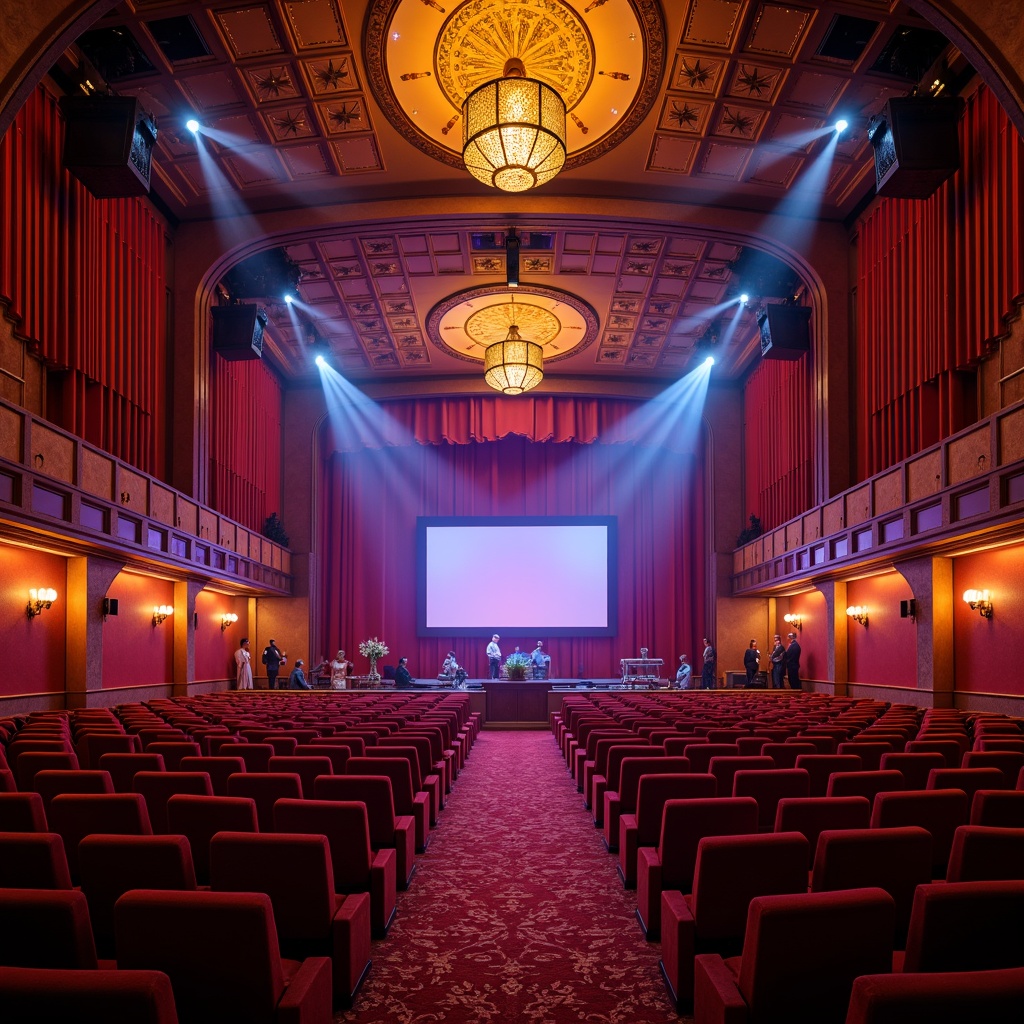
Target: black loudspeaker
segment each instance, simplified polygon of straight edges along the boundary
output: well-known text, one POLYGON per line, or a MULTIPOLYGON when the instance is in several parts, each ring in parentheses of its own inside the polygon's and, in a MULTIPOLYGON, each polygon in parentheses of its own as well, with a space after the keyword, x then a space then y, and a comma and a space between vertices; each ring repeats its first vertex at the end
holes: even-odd
POLYGON ((83 183, 92 195, 98 198, 115 198, 145 195, 150 191, 152 152, 157 136, 156 124, 134 97, 104 96, 69 96, 61 99, 60 106, 65 119, 63 162, 66 169, 83 183))
POLYGON ((923 199, 931 196, 942 183, 956 172, 960 166, 959 123, 965 104, 959 97, 905 97, 889 99, 882 112, 870 120, 867 133, 874 152, 877 195, 897 198, 923 199))
POLYGON ((913 598, 909 600, 902 600, 900 603, 900 614, 901 618, 916 618, 916 602, 913 598))
POLYGON ((119 603, 118 599, 103 598, 103 616, 118 616, 119 603))
POLYGON ((810 349, 809 322, 811 311, 810 307, 773 304, 768 304, 759 312, 757 320, 760 331, 761 355, 766 358, 794 360, 799 358, 810 349))
POLYGON ((257 359, 262 358, 264 330, 268 322, 268 316, 264 309, 253 304, 241 304, 237 305, 213 307, 213 347, 223 358, 231 360, 257 359))

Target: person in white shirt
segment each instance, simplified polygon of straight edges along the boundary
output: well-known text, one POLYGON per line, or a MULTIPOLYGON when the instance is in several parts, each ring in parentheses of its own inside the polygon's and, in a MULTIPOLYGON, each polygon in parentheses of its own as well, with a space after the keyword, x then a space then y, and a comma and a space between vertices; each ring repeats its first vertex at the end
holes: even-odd
POLYGON ((688 655, 684 654, 680 656, 680 664, 676 676, 676 685, 678 689, 689 689, 691 684, 692 667, 688 661, 688 655))
POLYGON ((489 664, 489 673, 491 679, 498 679, 500 675, 501 659, 501 652, 498 643, 501 637, 497 634, 494 634, 486 649, 486 653, 489 664))
POLYGON ((550 673, 549 668, 551 660, 550 656, 545 653, 543 649, 543 643, 538 641, 536 647, 530 657, 532 665, 532 675, 535 680, 545 679, 550 673))
POLYGON ((347 679, 349 668, 349 663, 343 650, 339 650, 336 655, 335 659, 329 664, 330 672, 330 688, 336 690, 343 690, 347 688, 347 679))

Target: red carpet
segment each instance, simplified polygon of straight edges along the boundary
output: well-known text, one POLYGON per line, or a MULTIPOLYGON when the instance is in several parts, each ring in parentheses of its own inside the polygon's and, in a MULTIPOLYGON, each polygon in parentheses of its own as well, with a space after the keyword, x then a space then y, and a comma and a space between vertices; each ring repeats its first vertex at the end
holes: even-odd
POLYGON ((373 943, 373 968, 352 1009, 337 1019, 362 1022, 504 1022, 640 1024, 681 1020, 672 1007, 658 969, 661 944, 645 942, 634 916, 635 893, 623 890, 614 865, 549 732, 483 732, 476 744, 408 891, 399 895, 398 915, 386 941, 373 943))

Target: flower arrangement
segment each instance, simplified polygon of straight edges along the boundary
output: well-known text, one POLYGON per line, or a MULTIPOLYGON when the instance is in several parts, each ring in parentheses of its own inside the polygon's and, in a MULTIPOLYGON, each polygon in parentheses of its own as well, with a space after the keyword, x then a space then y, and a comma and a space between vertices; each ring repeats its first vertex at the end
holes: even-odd
POLYGON ((385 643, 374 636, 373 638, 359 642, 359 653, 370 661, 371 665, 371 673, 375 671, 376 663, 378 660, 384 657, 389 653, 389 649, 385 643))
POLYGON ((509 655, 505 662, 507 677, 510 680, 525 680, 527 676, 527 671, 530 664, 530 660, 528 656, 520 652, 509 655))

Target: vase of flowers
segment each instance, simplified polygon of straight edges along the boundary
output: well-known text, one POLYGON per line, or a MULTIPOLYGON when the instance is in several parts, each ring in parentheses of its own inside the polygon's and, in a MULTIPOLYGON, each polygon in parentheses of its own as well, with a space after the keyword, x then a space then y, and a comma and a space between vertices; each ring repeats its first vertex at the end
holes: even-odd
POLYGON ((520 652, 509 655, 505 663, 507 678, 509 680, 525 680, 527 677, 527 671, 530 664, 530 661, 528 656, 520 652))
POLYGON ((369 679, 372 683, 381 680, 377 670, 377 661, 389 654, 389 649, 385 643, 375 637, 359 642, 359 653, 370 661, 369 679))

